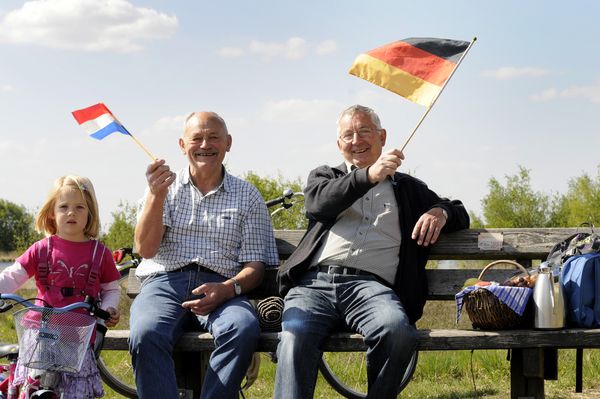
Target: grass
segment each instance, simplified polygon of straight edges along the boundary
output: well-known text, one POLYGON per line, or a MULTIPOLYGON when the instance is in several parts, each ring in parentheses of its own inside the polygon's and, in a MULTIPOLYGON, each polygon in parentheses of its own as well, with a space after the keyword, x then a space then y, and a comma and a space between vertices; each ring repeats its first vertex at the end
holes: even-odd
POLYGON ((13 263, 14 261, 21 253, 17 251, 0 251, 0 262, 2 262, 13 263))
MULTIPOLYGON (((420 353, 417 367, 411 381, 398 398, 439 399, 458 399, 479 398, 504 399, 510 396, 510 365, 507 359, 507 350, 480 350, 476 351, 436 351, 420 353)), ((546 381, 546 399, 580 398, 587 397, 574 395, 575 379, 575 350, 559 350, 559 377, 557 381, 546 381)), ((454 306, 452 302, 431 301, 426 304, 425 317, 417 324, 421 328, 454 328, 454 306)), ((245 394, 248 399, 271 398, 273 393, 273 383, 275 375, 275 365, 263 354, 259 378, 245 394)), ((584 354, 584 393, 591 390, 595 392, 591 397, 600 397, 600 350, 585 349, 584 354)), ((364 364, 364 354, 354 353, 336 353, 331 359, 337 365, 350 365, 347 372, 356 374, 360 364, 364 364)), ((319 376, 314 398, 342 398, 319 376)), ((460 321, 459 328, 471 328, 468 319, 460 321)), ((361 389, 365 389, 367 383, 362 372, 359 385, 361 389)), ((350 380, 355 381, 357 377, 349 376, 350 380)))
MULTIPOLYGON (((420 353, 417 367, 412 380, 398 398, 441 399, 459 399, 480 398, 503 399, 510 396, 510 370, 506 351, 498 350, 477 350, 479 351, 425 352, 420 353)), ((559 377, 557 381, 546 381, 546 397, 550 399, 587 398, 600 397, 600 350, 585 349, 584 354, 584 394, 574 395, 575 377, 575 350, 559 350, 559 377)), ((426 304, 425 316, 417 325, 421 328, 454 328, 454 303, 446 301, 431 301, 426 304)), ((258 379, 245 393, 246 399, 260 399, 273 397, 273 387, 276 367, 267 354, 261 354, 261 366, 258 379)), ((364 353, 338 353, 329 355, 329 362, 338 368, 345 368, 350 375, 343 377, 358 384, 362 390, 366 385, 364 373, 364 353)), ((16 338, 12 324, 12 318, 5 315, 0 316, 0 342, 15 342, 16 338)), ((341 398, 319 374, 314 398, 341 398)), ((105 354, 107 361, 118 363, 123 370, 130 373, 130 365, 127 353, 112 353, 108 350, 105 354), (120 360, 114 357, 121 356, 120 360)), ((106 398, 119 398, 122 397, 105 386, 106 398)), ((463 328, 471 328, 466 314, 458 327, 463 328)), ((120 324, 117 328, 128 328, 120 324)), ((126 323, 126 315, 122 322, 126 323)))

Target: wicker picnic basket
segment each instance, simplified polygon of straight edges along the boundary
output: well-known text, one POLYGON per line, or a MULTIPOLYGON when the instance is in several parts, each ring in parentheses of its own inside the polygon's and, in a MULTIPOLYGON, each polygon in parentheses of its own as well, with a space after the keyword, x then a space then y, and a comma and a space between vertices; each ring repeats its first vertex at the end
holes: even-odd
MULTIPOLYGON (((529 326, 532 321, 532 310, 531 303, 528 304, 524 313, 520 316, 509 307, 498 299, 493 293, 486 289, 482 288, 473 291, 466 295, 464 299, 464 306, 471 321, 474 329, 495 330, 510 329, 529 326)), ((490 263, 482 269, 478 279, 482 280, 485 273, 493 267, 502 264, 509 264, 515 266, 521 271, 529 275, 528 271, 521 265, 516 262, 508 260, 499 260, 490 263)), ((528 290, 532 288, 525 287, 521 287, 517 289, 528 290)))

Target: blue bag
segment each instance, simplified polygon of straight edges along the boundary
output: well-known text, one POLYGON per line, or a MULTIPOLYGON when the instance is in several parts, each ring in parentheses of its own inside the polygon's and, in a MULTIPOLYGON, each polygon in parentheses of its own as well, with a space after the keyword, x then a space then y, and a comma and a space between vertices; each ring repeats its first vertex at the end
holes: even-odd
POLYGON ((600 254, 596 253, 589 253, 587 254, 571 256, 562 267, 561 276, 561 283, 565 300, 567 322, 570 326, 585 327, 600 327, 600 254))

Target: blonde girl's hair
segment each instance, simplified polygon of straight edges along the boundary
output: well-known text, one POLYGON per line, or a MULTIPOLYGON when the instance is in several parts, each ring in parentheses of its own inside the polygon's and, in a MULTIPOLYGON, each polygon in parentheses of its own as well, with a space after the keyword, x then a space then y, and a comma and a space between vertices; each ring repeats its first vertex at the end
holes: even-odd
POLYGON ((97 238, 99 234, 100 224, 98 206, 94 188, 91 182, 88 178, 74 175, 67 175, 59 178, 55 181, 46 201, 38 213, 35 222, 35 227, 38 232, 43 233, 47 236, 57 234, 57 228, 54 217, 54 208, 57 200, 60 194, 63 190, 70 189, 76 190, 80 192, 88 208, 88 219, 84 230, 84 234, 91 239, 97 238))

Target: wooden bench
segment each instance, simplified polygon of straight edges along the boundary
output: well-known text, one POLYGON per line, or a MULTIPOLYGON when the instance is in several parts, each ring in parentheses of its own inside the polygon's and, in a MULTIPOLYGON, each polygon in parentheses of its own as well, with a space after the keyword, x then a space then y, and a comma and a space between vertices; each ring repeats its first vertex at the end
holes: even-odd
MULTIPOLYGON (((544 398, 544 379, 557 379, 557 348, 578 348, 576 361, 577 371, 576 391, 581 392, 582 348, 600 348, 600 329, 586 329, 482 331, 467 329, 420 329, 418 333, 418 351, 443 351, 485 349, 510 349, 510 371, 511 398, 544 398)), ((542 229, 471 229, 443 235, 432 249, 430 260, 479 260, 490 261, 498 259, 515 260, 527 268, 536 260, 544 260, 552 245, 574 233, 576 229, 558 228, 542 229)), ((201 381, 201 370, 199 356, 206 362, 214 344, 212 337, 208 332, 185 333, 178 343, 174 357, 184 366, 178 368, 179 385, 199 392, 201 381)), ((454 301, 455 294, 460 291, 465 280, 470 277, 477 277, 480 270, 466 269, 428 269, 429 292, 428 299, 454 301)), ((360 335, 351 333, 334 333, 323 344, 323 350, 330 352, 365 351, 366 347, 360 335)), ((280 259, 286 259, 295 248, 304 231, 277 230, 276 235, 280 259)), ((262 285, 250 295, 254 300, 277 295, 276 270, 269 270, 262 285)), ((127 350, 128 330, 110 330, 106 336, 104 350, 127 350)), ((263 332, 259 344, 259 351, 275 352, 278 342, 278 334, 263 332)), ((486 275, 487 280, 502 281, 515 271, 491 269, 486 275)), ((130 296, 137 293, 137 280, 132 278, 129 285, 130 296)))

